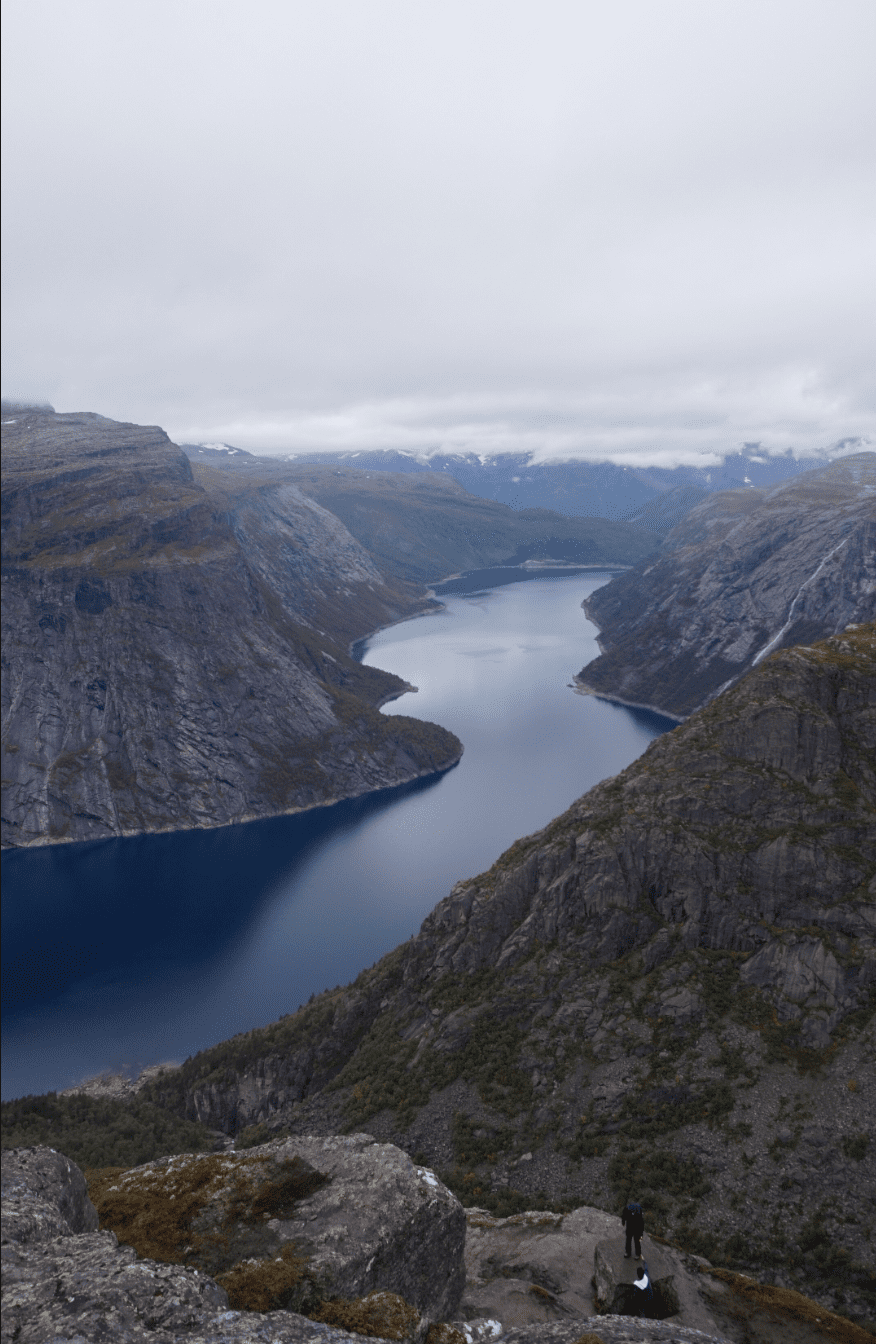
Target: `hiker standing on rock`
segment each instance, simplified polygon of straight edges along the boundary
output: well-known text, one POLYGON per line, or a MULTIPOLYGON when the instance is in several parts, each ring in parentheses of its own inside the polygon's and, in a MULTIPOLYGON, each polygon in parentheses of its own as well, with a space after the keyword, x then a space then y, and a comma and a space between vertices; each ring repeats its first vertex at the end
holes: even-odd
POLYGON ((631 1258, 631 1242, 635 1241, 635 1253, 637 1258, 641 1258, 641 1239, 644 1229, 644 1219, 642 1207, 639 1203, 631 1201, 626 1206, 621 1215, 621 1221, 626 1230, 625 1258, 631 1258))

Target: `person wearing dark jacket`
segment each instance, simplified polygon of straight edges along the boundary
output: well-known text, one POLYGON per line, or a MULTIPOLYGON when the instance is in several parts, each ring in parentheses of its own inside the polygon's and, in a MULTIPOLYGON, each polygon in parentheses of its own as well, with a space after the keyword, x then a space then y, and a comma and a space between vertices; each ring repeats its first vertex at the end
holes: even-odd
POLYGON ((651 1284, 649 1271, 646 1260, 637 1266, 637 1276, 633 1284, 634 1312, 636 1316, 650 1318, 652 1314, 654 1291, 651 1284))
POLYGON ((626 1230, 625 1258, 631 1258, 631 1242, 635 1241, 635 1254, 637 1258, 641 1258, 641 1239, 644 1229, 644 1220, 642 1207, 639 1203, 631 1201, 626 1206, 621 1215, 621 1221, 626 1230))

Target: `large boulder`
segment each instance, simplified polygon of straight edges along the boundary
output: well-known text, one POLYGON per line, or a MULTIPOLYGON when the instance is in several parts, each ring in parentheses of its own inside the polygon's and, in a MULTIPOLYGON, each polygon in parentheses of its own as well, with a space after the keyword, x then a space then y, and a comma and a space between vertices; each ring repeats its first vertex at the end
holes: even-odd
POLYGON ((595 1314, 592 1280, 596 1244, 610 1234, 618 1223, 617 1217, 596 1209, 583 1207, 567 1215, 533 1210, 499 1220, 480 1209, 467 1209, 468 1232, 466 1242, 467 1285, 461 1313, 465 1318, 496 1317, 507 1327, 540 1324, 564 1319, 587 1318, 595 1314))
MULTIPOLYGON (((632 1306, 632 1283, 638 1261, 624 1258, 624 1233, 617 1215, 586 1206, 564 1215, 535 1210, 500 1220, 479 1209, 469 1209, 466 1260, 468 1279, 461 1313, 465 1318, 495 1316, 511 1331, 537 1325, 544 1328, 577 1319, 588 1319, 592 1330, 606 1335, 606 1315, 626 1317, 632 1306)), ((711 1336, 721 1334, 704 1296, 700 1268, 708 1264, 644 1237, 643 1249, 656 1285, 656 1315, 678 1327, 690 1327, 711 1336)))
POLYGON ((310 1311, 324 1298, 360 1299, 375 1291, 400 1295, 425 1318, 444 1320, 455 1314, 464 1286, 465 1215, 461 1205, 431 1172, 414 1164, 403 1151, 363 1134, 346 1137, 299 1137, 280 1139, 244 1152, 181 1155, 162 1159, 108 1178, 96 1194, 102 1221, 142 1255, 183 1264, 216 1276, 229 1291, 233 1306, 253 1304, 310 1311))
POLYGON ((277 1344, 337 1344, 357 1338, 337 1325, 369 1318, 369 1333, 385 1322, 388 1339, 423 1338, 431 1321, 452 1315, 463 1290, 465 1219, 461 1206, 431 1172, 414 1165, 402 1151, 362 1135, 345 1138, 281 1140, 247 1152, 177 1156, 124 1172, 107 1173, 94 1187, 105 1230, 98 1231, 98 1215, 77 1165, 50 1149, 20 1149, 4 1154, 3 1245, 3 1342, 42 1344, 46 1340, 111 1340, 116 1344, 166 1344, 185 1336, 193 1344, 267 1341, 277 1344), (326 1317, 320 1322, 282 1308, 297 1292, 326 1317), (235 1309, 235 1294, 262 1303, 258 1310, 235 1309), (117 1220, 125 1245, 106 1224, 117 1220), (152 1246, 159 1254, 143 1256, 137 1249, 152 1246), (217 1283, 205 1267, 212 1268, 229 1290, 217 1283))
POLYGON ((347 1137, 293 1138, 265 1147, 301 1157, 331 1179, 298 1207, 292 1219, 278 1225, 278 1234, 294 1240, 335 1294, 357 1298, 377 1289, 399 1294, 432 1320, 447 1320, 455 1314, 465 1286, 465 1213, 460 1203, 430 1170, 417 1165, 399 1148, 360 1134, 347 1137))
POLYGON ((51 1148, 31 1147, 4 1151, 2 1162, 2 1241, 22 1244, 98 1230, 98 1214, 89 1197, 86 1181, 77 1165, 51 1148))

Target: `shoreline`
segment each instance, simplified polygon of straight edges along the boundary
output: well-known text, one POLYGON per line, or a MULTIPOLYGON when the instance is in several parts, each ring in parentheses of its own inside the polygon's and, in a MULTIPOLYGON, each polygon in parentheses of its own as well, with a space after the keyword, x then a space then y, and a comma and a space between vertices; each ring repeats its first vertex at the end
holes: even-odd
POLYGON ((440 777, 458 765, 464 753, 464 744, 459 753, 446 764, 435 769, 421 770, 395 782, 326 799, 306 807, 248 814, 229 820, 185 826, 159 827, 147 830, 133 829, 120 831, 111 835, 79 839, 64 837, 40 837, 22 844, 3 844, 0 848, 3 855, 30 852, 36 849, 65 845, 98 845, 120 840, 162 835, 179 835, 194 832, 203 832, 274 820, 284 817, 298 817, 337 806, 364 797, 406 787, 419 781, 440 777))
MULTIPOLYGON (((348 656, 361 664, 361 656, 356 653, 357 647, 365 644, 376 635, 397 625, 422 617, 436 614, 446 608, 446 604, 440 601, 430 587, 425 600, 428 604, 422 609, 414 611, 393 621, 377 627, 351 642, 348 647, 348 656)), ((401 691, 394 695, 389 696, 390 701, 407 692, 401 691)), ((410 691, 418 688, 409 687, 410 691)), ((380 703, 388 703, 387 700, 380 703)), ((442 580, 434 582, 445 582, 442 580)))
MULTIPOLYGON (((445 583, 457 580, 471 573, 483 572, 478 570, 456 572, 433 580, 427 585, 423 608, 381 625, 352 641, 348 647, 348 655, 360 663, 361 657, 356 654, 357 647, 365 644, 376 635, 397 625, 425 616, 435 615, 446 609, 446 605, 436 593, 435 589, 445 583)), ((545 560, 528 560, 515 565, 494 565, 485 568, 499 570, 520 570, 530 574, 541 569, 566 569, 571 572, 586 571, 622 573, 634 567, 612 563, 593 563, 545 560)), ((400 692, 391 698, 396 698, 406 692, 400 692)), ((588 598, 580 604, 584 609, 588 598)))
POLYGON ((596 689, 584 682, 576 675, 569 685, 576 694, 589 695, 626 708, 638 709, 650 712, 671 720, 678 724, 686 723, 688 716, 680 716, 658 706, 646 703, 629 701, 617 695, 596 689))

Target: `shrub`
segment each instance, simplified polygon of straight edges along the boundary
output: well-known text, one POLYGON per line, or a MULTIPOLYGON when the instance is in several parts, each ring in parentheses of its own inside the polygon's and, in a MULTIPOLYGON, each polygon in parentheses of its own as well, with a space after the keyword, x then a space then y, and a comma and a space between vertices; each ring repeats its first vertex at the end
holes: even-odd
POLYGON ((204 1152, 214 1149, 216 1136, 203 1125, 185 1120, 138 1096, 126 1098, 94 1098, 81 1094, 65 1096, 50 1093, 5 1102, 0 1109, 3 1148, 40 1145, 52 1147, 82 1167, 130 1167, 184 1152, 204 1152))

